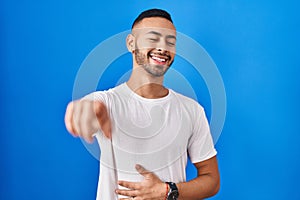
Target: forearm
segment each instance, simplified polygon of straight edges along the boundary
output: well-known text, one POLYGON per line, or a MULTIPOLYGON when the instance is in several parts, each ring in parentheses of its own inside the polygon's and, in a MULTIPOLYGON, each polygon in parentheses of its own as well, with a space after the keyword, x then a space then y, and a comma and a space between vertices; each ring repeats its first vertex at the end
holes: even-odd
POLYGON ((217 176, 213 176, 209 174, 205 174, 205 175, 198 176, 198 177, 190 181, 176 184, 178 188, 179 194, 179 200, 197 200, 207 198, 212 196, 216 194, 219 190, 220 185, 219 184, 219 177, 217 176))

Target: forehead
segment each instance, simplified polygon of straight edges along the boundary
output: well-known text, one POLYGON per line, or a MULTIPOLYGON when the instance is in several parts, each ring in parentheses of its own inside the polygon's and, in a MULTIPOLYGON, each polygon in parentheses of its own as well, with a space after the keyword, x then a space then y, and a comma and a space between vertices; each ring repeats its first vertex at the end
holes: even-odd
POLYGON ((161 33, 165 35, 176 35, 176 31, 175 27, 169 20, 159 17, 152 17, 150 18, 145 18, 141 21, 135 25, 132 31, 133 33, 144 34, 153 31, 161 33))

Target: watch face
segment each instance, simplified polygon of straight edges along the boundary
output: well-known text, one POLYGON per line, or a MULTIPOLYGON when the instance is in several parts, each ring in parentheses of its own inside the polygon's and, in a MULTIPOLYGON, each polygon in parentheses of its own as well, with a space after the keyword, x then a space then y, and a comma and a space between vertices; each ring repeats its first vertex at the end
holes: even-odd
POLYGON ((177 190, 173 190, 173 192, 172 190, 168 197, 168 200, 177 200, 177 199, 179 195, 178 191, 177 190))

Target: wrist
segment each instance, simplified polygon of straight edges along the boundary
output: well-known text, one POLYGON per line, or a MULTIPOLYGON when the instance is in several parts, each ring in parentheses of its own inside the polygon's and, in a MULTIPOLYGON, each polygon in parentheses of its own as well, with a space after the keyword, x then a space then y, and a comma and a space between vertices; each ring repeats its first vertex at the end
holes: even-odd
POLYGON ((160 182, 162 183, 157 183, 155 187, 157 188, 154 190, 155 192, 154 191, 155 195, 153 197, 155 196, 155 199, 163 200, 167 200, 167 196, 169 189, 168 184, 164 182, 160 182))
POLYGON ((160 183, 160 194, 159 192, 160 196, 160 199, 163 200, 167 200, 169 189, 169 185, 167 183, 163 182, 162 183, 161 185, 160 183))
POLYGON ((167 200, 168 199, 168 195, 170 188, 168 183, 164 183, 165 187, 165 191, 164 198, 162 199, 167 200))

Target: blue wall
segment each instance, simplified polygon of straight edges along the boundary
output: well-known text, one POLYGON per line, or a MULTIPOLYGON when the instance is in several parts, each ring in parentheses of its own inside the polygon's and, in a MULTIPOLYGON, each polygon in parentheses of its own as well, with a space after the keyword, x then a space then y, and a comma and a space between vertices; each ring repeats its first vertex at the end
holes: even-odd
MULTIPOLYGON (((98 161, 90 155, 79 139, 73 139, 65 129, 63 120, 66 103, 72 99, 73 85, 77 71, 87 54, 99 43, 112 35, 129 29, 134 18, 144 9, 155 7, 166 9, 172 14, 178 30, 194 39, 201 44, 215 61, 223 78, 227 95, 227 113, 225 125, 217 146, 221 177, 221 189, 218 195, 211 199, 300 199, 299 184, 300 173, 299 120, 300 106, 299 67, 300 21, 298 11, 299 4, 295 1, 180 1, 114 1, 60 1, 56 0, 38 1, 25 1, 5 0, 0 2, 0 56, 1 92, 0 107, 1 111, 0 160, 0 199, 6 200, 25 199, 70 199, 74 200, 95 199, 95 194, 98 176, 98 161)), ((209 116, 210 102, 206 95, 199 101, 207 108, 209 116)), ((107 85, 113 84, 108 80, 107 85)), ((179 59, 178 63, 185 63, 179 59)), ((204 87, 203 94, 207 93, 204 87)))

